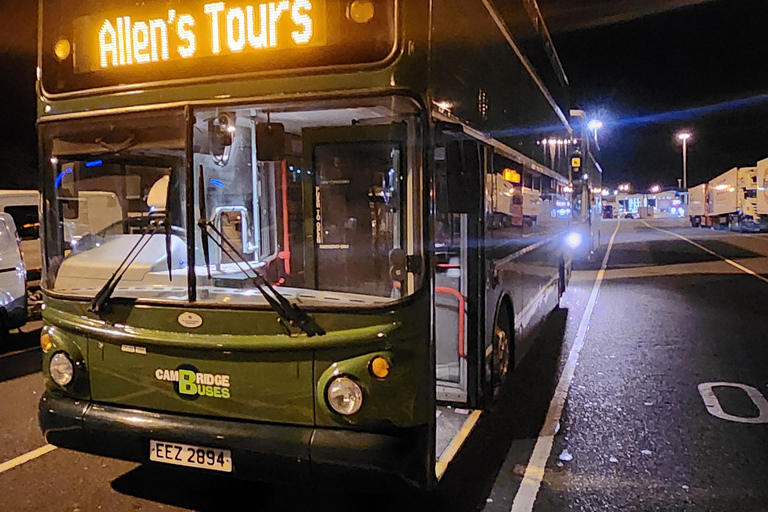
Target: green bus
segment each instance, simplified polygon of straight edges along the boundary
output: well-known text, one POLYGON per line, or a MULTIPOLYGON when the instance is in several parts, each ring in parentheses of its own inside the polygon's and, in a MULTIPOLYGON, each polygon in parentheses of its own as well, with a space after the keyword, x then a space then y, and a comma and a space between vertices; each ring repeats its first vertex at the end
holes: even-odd
POLYGON ((40 423, 48 442, 61 447, 149 464, 186 466, 251 479, 391 478, 418 487, 434 487, 535 337, 566 287, 572 254, 566 246, 581 229, 591 237, 590 211, 599 211, 599 172, 583 169, 578 155, 589 153, 589 134, 562 111, 568 83, 534 1, 514 13, 499 11, 490 0, 286 0, 267 2, 187 0, 41 1, 38 106, 42 195, 44 328, 41 339, 46 392, 40 403, 40 423))

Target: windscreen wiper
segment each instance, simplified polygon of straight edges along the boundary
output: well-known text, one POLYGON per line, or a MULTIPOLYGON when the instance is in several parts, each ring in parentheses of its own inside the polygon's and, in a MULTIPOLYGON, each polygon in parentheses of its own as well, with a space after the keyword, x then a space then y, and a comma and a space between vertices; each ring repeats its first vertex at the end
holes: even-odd
MULTIPOLYGON (((199 211, 200 219, 208 220, 206 206, 205 181, 203 164, 199 165, 199 211)), ((209 237, 208 230, 201 227, 201 241, 208 280, 212 279, 210 268, 210 260, 209 237)))
POLYGON ((326 335, 326 331, 300 307, 292 303, 275 289, 250 263, 244 254, 232 244, 222 232, 206 218, 202 218, 197 222, 205 237, 213 241, 229 259, 233 261, 244 275, 249 278, 275 312, 280 316, 282 320, 306 333, 310 337, 326 335), (212 231, 215 237, 207 233, 208 228, 212 231), (251 272, 252 276, 244 269, 241 263, 251 272))
POLYGON ((88 311, 99 314, 104 311, 108 302, 115 290, 117 286, 129 268, 143 251, 160 228, 160 224, 155 224, 150 231, 143 232, 139 239, 130 250, 126 256, 108 280, 94 297, 89 306, 88 311))

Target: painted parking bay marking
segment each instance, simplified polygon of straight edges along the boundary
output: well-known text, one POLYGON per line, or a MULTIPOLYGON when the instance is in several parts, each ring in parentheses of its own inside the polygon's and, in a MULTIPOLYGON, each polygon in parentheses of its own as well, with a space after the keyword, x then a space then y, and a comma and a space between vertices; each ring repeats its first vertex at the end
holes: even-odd
POLYGON ((17 457, 1 464, 0 465, 0 473, 7 471, 48 453, 56 449, 58 447, 48 444, 41 447, 17 457))
POLYGON ((711 415, 724 420, 741 423, 754 424, 768 424, 768 401, 761 392, 753 387, 744 384, 723 382, 699 383, 698 390, 708 411, 711 415), (725 412, 721 404, 714 391, 715 387, 728 387, 743 390, 758 409, 759 413, 758 417, 748 417, 736 416, 725 412))

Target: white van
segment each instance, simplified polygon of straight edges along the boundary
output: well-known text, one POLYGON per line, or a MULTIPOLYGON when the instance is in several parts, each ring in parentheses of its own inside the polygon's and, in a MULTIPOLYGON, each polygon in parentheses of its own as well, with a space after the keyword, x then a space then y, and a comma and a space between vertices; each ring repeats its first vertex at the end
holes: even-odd
POLYGON ((7 334, 8 330, 18 328, 26 324, 28 319, 27 298, 26 269, 22 258, 18 236, 13 217, 9 213, 1 212, 0 217, 0 341, 7 334))
MULTIPOLYGON (((39 276, 42 266, 42 260, 39 233, 39 223, 41 200, 39 191, 33 190, 0 190, 0 212, 9 214, 13 219, 20 242, 21 250, 26 268, 32 276, 39 276)), ((36 279, 40 277, 30 277, 36 279)))
MULTIPOLYGON (((31 280, 38 281, 42 267, 42 257, 39 222, 41 205, 41 197, 39 192, 34 190, 0 190, 0 212, 7 213, 12 217, 20 240, 20 245, 24 263, 31 280)), ((74 244, 92 228, 103 229, 122 221, 122 210, 116 195, 112 192, 94 191, 82 191, 77 198, 70 200, 69 212, 64 211, 63 227, 66 241, 74 244)))

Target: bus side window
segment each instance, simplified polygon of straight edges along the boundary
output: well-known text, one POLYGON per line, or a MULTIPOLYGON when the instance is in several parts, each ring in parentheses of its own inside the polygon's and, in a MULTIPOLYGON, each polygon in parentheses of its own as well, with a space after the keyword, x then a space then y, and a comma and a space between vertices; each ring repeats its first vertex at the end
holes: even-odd
POLYGON ((481 189, 481 169, 480 146, 477 142, 469 140, 449 142, 446 147, 446 164, 448 207, 451 213, 475 213, 479 207, 478 198, 482 196, 481 189))

